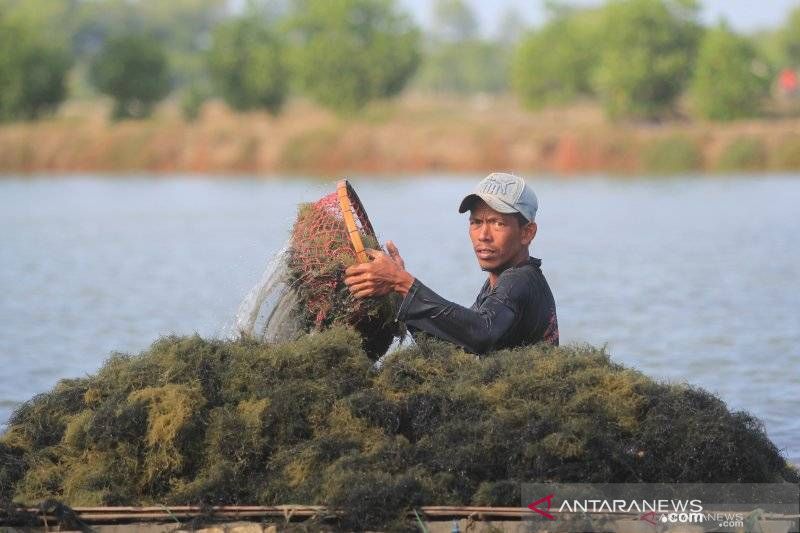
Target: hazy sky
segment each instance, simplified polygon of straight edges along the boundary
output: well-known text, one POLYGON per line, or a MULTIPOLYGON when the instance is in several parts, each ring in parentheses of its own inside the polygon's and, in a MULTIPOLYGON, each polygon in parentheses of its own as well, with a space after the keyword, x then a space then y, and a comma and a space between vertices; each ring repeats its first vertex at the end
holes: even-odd
MULTIPOLYGON (((715 22, 724 16, 735 29, 749 31, 778 26, 784 21, 787 14, 793 7, 800 5, 800 0, 703 0, 703 18, 708 22, 715 22)), ((484 32, 494 35, 498 33, 498 26, 501 16, 510 8, 514 8, 532 25, 540 24, 544 20, 543 0, 466 0, 479 16, 484 32)), ((430 25, 432 1, 428 0, 400 0, 401 3, 407 6, 424 26, 430 25)), ((598 0, 574 0, 568 3, 583 5, 596 5, 603 3, 598 0)))

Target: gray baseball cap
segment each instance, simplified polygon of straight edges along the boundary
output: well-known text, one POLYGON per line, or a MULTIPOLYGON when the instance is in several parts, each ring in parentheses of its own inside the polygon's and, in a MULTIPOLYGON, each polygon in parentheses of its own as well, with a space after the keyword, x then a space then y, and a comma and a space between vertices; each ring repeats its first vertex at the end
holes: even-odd
POLYGON ((470 209, 477 199, 482 199, 491 208, 500 213, 520 213, 530 222, 534 222, 538 206, 537 196, 521 177, 506 173, 492 173, 479 182, 473 191, 462 200, 459 209, 459 213, 463 213, 470 209))

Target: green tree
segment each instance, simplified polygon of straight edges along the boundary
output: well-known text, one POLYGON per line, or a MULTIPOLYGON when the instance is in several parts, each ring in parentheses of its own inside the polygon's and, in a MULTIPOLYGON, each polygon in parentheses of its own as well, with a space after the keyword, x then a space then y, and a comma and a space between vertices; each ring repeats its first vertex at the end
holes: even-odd
POLYGON ((161 44, 168 58, 173 82, 179 85, 196 81, 205 76, 205 55, 210 41, 213 28, 227 16, 227 0, 98 0, 89 2, 81 0, 74 23, 75 28, 72 39, 75 54, 81 58, 92 58, 108 39, 123 34, 145 33, 161 44))
POLYGON ((701 43, 690 89, 696 112, 702 117, 714 120, 729 120, 756 115, 769 88, 769 80, 767 76, 757 74, 758 60, 754 46, 746 39, 735 34, 723 25, 707 32, 701 43))
POLYGON ((513 89, 525 105, 534 109, 550 104, 569 102, 578 97, 592 94, 592 74, 598 63, 600 52, 599 46, 600 16, 597 10, 561 11, 543 27, 526 35, 521 41, 513 55, 511 77, 513 89))
POLYGON ((357 110, 373 99, 393 96, 401 91, 419 64, 419 33, 408 16, 399 12, 393 0, 297 0, 294 4, 288 27, 293 44, 292 67, 300 87, 319 103, 345 113, 357 110))
POLYGON ((523 14, 514 5, 506 8, 500 17, 496 31, 496 39, 503 45, 509 48, 516 47, 520 40, 528 30, 528 26, 523 14))
POLYGON ((701 29, 697 22, 698 6, 694 0, 612 0, 605 8, 602 38, 603 48, 599 65, 594 78, 594 85, 610 117, 654 119, 662 117, 672 111, 676 99, 684 89, 692 70, 692 60, 695 55, 701 29))
POLYGON ((478 21, 471 9, 463 0, 438 0, 434 5, 433 13, 435 29, 426 43, 426 51, 415 84, 421 89, 435 92, 468 94, 485 92, 494 93, 506 90, 508 86, 509 47, 500 42, 494 42, 482 39, 478 36, 478 21))
POLYGON ((781 37, 781 49, 789 66, 800 67, 800 5, 790 13, 786 24, 780 33, 781 37))
POLYGON ((114 119, 146 117, 150 114, 153 106, 166 96, 170 91, 171 87, 167 58, 162 46, 155 40, 143 34, 121 36, 109 39, 91 65, 90 78, 97 89, 115 100, 113 115, 114 119))
POLYGON ((5 18, 28 24, 46 33, 50 40, 57 39, 60 45, 64 45, 74 30, 74 22, 82 0, 0 0, 0 13, 5 18))
POLYGON ((259 17, 245 16, 221 24, 214 30, 212 47, 209 54, 209 69, 214 83, 221 95, 230 106, 238 110, 264 108, 273 113, 279 112, 285 100, 288 90, 288 70, 284 58, 284 46, 274 29, 259 17))
POLYGON ((54 35, 63 36, 79 67, 83 67, 102 47, 107 39, 122 34, 146 33, 162 44, 169 60, 173 81, 178 84, 193 83, 205 76, 205 56, 213 27, 229 15, 232 0, 0 0, 0 12, 18 14, 40 22, 44 34, 51 40, 54 35))
POLYGON ((36 25, 20 19, 14 20, 0 13, 0 120, 34 119, 45 113, 55 110, 66 96, 66 76, 71 64, 71 59, 64 47, 50 42, 44 37, 45 33, 36 25))
POLYGON ((784 36, 781 29, 771 28, 769 29, 764 29, 749 33, 748 37, 755 47, 757 52, 758 56, 764 58, 765 61, 774 68, 788 65, 784 51, 784 36))
POLYGON ((438 39, 448 41, 460 41, 471 40, 477 38, 479 27, 479 23, 474 13, 466 3, 462 0, 435 0, 433 7, 434 34, 438 39))
POLYGON ((461 94, 488 93, 497 93, 505 91, 508 87, 509 50, 501 44, 480 39, 471 39, 463 42, 442 42, 430 43, 419 72, 415 85, 421 89, 435 92, 461 94))
POLYGON ((196 81, 205 76, 205 57, 214 27, 228 16, 228 0, 138 0, 133 4, 142 20, 142 31, 151 33, 162 45, 167 56, 173 82, 180 85, 196 81))

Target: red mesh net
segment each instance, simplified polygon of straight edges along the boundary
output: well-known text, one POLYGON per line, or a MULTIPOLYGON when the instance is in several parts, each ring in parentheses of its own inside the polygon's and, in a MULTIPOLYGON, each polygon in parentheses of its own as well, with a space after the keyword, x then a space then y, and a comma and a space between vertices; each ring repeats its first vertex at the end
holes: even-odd
MULTIPOLYGON (((392 297, 361 299, 352 297, 344 282, 344 269, 357 262, 356 252, 350 239, 338 196, 336 191, 313 203, 301 205, 292 231, 288 259, 289 283, 298 296, 307 329, 321 329, 336 323, 343 323, 356 327, 362 334, 367 342, 379 338, 377 351, 386 351, 398 328, 394 321, 395 301, 392 297), (388 338, 389 343, 382 347, 388 338)), ((347 188, 355 222, 364 246, 368 248, 379 248, 378 242, 373 228, 360 201, 351 187, 347 188)))
MULTIPOLYGON (((305 305, 317 328, 327 324, 339 291, 344 268, 357 262, 356 255, 348 234, 337 193, 333 192, 314 203, 301 206, 297 220, 292 231, 290 268, 296 276, 295 285, 303 294, 305 305)), ((355 221, 366 247, 374 246, 378 244, 373 230, 359 201, 351 195, 355 221)), ((357 302, 347 296, 348 307, 357 306, 357 302)))

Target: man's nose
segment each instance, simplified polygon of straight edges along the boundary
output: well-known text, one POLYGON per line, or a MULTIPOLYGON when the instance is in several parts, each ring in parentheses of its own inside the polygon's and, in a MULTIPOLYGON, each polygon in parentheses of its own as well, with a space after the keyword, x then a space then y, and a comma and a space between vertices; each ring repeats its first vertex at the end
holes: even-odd
POLYGON ((491 232, 488 224, 484 224, 480 227, 478 238, 479 236, 479 240, 483 241, 487 241, 491 240, 491 232))

